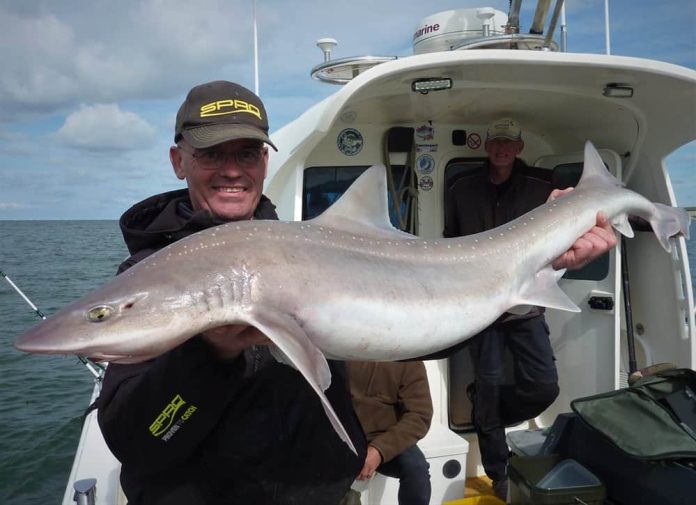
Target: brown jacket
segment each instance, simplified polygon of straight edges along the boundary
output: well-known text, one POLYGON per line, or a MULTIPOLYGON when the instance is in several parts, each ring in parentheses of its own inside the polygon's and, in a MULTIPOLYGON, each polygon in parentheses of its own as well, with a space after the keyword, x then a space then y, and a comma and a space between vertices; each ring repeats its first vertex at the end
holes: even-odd
POLYGON ((369 444, 380 452, 383 462, 387 462, 408 448, 414 445, 427 433, 432 419, 433 409, 425 367, 422 361, 410 362, 347 362, 353 404, 369 444))

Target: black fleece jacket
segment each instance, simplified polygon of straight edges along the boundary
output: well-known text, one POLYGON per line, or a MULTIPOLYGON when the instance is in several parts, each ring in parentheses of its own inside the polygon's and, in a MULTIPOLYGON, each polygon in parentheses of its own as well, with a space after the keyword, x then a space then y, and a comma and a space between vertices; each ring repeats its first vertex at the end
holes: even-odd
MULTIPOLYGON (((121 483, 130 505, 215 504, 337 504, 363 465, 366 449, 363 435, 352 407, 344 362, 329 362, 333 381, 326 394, 358 449, 357 458, 334 432, 315 393, 297 371, 272 359, 265 346, 253 347, 231 363, 216 360, 202 338, 193 338, 151 361, 130 365, 109 364, 97 403, 99 424, 109 447, 122 464, 121 483)), ((120 225, 131 255, 119 268, 121 272, 166 245, 198 231, 220 224, 207 213, 192 211, 187 190, 180 190, 151 197, 129 209, 121 218, 120 225)), ((263 195, 254 215, 254 219, 277 219, 273 204, 263 195)))

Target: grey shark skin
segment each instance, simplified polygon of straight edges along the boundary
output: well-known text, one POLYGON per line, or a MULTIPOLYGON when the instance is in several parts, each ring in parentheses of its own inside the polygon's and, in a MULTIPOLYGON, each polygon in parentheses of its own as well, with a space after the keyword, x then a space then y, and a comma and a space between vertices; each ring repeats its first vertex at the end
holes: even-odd
POLYGON ((593 225, 600 210, 622 234, 633 236, 626 216, 635 214, 649 221, 664 249, 671 250, 669 236, 688 233, 689 217, 684 210, 654 203, 629 190, 607 172, 595 148, 587 142, 583 175, 575 190, 499 228, 463 238, 427 240, 395 230, 389 222, 384 168, 377 166, 366 171, 332 207, 315 219, 303 222, 251 221, 232 223, 205 230, 166 247, 20 336, 15 347, 26 352, 72 354, 128 364, 154 358, 204 330, 228 324, 254 325, 270 338, 275 356, 299 370, 319 396, 336 431, 349 446, 354 447, 323 393, 331 379, 325 357, 356 360, 395 360, 418 357, 449 347, 478 333, 506 311, 532 304, 572 311, 580 311, 556 284, 564 271, 554 271, 550 265, 593 225))

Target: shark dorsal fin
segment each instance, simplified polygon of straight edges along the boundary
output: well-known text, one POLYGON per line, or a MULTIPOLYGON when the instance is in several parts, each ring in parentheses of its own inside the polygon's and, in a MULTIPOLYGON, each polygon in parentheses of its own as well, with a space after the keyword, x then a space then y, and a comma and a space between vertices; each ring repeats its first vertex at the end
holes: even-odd
POLYGON ((610 173, 592 142, 586 141, 584 149, 584 156, 583 171, 577 187, 592 185, 605 185, 609 184, 613 186, 623 186, 623 184, 610 173))
POLYGON ((358 177, 340 198, 312 222, 321 225, 346 228, 371 229, 401 234, 392 224, 389 215, 385 166, 377 164, 370 167, 358 177))

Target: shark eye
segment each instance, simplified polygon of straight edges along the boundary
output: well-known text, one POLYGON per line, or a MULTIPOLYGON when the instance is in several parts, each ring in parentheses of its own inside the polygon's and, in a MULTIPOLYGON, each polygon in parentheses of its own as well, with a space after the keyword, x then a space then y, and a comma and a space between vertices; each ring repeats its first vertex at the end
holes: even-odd
POLYGON ((104 321, 110 317, 113 311, 112 307, 106 306, 96 306, 89 310, 87 314, 87 317, 90 322, 98 323, 104 321))

